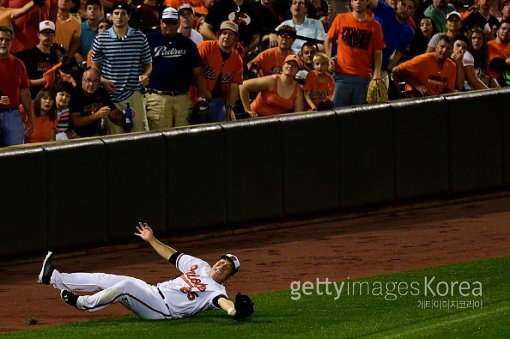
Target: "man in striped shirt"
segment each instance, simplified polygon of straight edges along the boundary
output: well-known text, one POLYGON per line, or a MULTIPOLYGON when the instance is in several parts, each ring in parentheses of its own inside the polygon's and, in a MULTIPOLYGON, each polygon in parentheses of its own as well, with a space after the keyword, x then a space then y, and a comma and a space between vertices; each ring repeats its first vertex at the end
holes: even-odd
MULTIPOLYGON (((152 68, 152 59, 147 38, 143 33, 128 26, 130 8, 126 3, 120 2, 114 6, 112 14, 113 26, 108 30, 97 35, 93 44, 92 67, 102 72, 101 83, 110 94, 111 99, 119 109, 123 111, 126 103, 129 103, 135 113, 133 131, 149 131, 142 88, 148 84, 152 68)), ((107 125, 108 134, 117 134, 124 132, 124 127, 110 121, 107 125)))

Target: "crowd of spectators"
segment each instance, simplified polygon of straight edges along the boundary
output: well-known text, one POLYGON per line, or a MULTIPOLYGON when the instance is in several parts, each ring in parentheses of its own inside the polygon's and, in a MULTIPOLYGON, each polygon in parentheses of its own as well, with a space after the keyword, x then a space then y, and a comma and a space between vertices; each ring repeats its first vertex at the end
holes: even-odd
POLYGON ((207 107, 202 122, 213 122, 365 104, 367 87, 372 79, 385 81, 390 100, 460 91, 489 89, 510 85, 510 0, 78 0, 0 0, 0 146, 161 129, 189 125, 194 107, 207 107), (133 122, 127 126, 124 113, 127 106, 132 110, 133 122))

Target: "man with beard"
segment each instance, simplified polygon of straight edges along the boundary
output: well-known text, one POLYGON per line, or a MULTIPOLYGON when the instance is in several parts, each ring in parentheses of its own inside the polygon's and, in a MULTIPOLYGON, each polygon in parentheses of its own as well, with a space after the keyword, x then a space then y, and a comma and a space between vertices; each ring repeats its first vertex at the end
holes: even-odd
POLYGON ((425 9, 423 15, 431 18, 434 26, 437 32, 445 32, 445 26, 446 18, 447 14, 456 10, 454 6, 448 2, 450 0, 433 0, 433 2, 430 6, 425 9))
POLYGON ((510 86, 510 19, 506 19, 501 22, 496 34, 496 38, 488 43, 489 61, 489 76, 496 78, 501 86, 510 86))
POLYGON ((199 44, 198 47, 205 73, 207 96, 212 98, 209 107, 206 118, 207 122, 218 122, 226 120, 235 120, 235 115, 233 109, 239 95, 239 87, 243 82, 242 76, 243 70, 243 63, 242 59, 237 51, 234 47, 238 40, 238 25, 231 21, 224 21, 220 26, 218 33, 218 39, 214 41, 205 41, 199 44))
POLYGON ((150 130, 168 128, 189 125, 189 110, 191 103, 188 94, 188 89, 193 80, 197 87, 199 97, 205 97, 205 80, 200 56, 194 42, 177 32, 179 25, 179 14, 175 8, 168 7, 163 11, 160 23, 160 31, 151 33, 147 36, 153 61, 153 70, 149 81, 146 107, 149 126, 150 130))
POLYGON ((427 53, 419 55, 414 58, 403 63, 393 68, 393 75, 396 81, 404 81, 412 87, 417 95, 424 96, 438 95, 455 91, 457 71, 457 67, 455 63, 450 57, 452 53, 452 43, 450 38, 443 34, 437 44, 434 53, 427 53))
POLYGON ((408 22, 409 18, 413 15, 417 6, 416 0, 398 0, 396 11, 383 0, 369 0, 369 4, 374 12, 374 19, 381 24, 382 29, 386 46, 382 51, 383 58, 382 61, 382 76, 388 88, 389 84, 389 78, 388 74, 399 62, 402 56, 407 50, 410 43, 414 36, 414 31, 408 22))
POLYGON ((51 21, 46 20, 41 22, 40 21, 38 37, 40 42, 35 47, 15 55, 25 63, 30 83, 30 90, 32 98, 35 98, 36 94, 46 85, 46 80, 42 75, 58 63, 58 56, 52 51, 52 47, 55 37, 55 24, 51 21))
POLYGON ((381 79, 382 49, 385 47, 381 25, 367 14, 367 0, 351 0, 352 12, 348 13, 338 14, 334 20, 324 42, 326 52, 330 60, 330 68, 335 70, 333 75, 335 79, 334 103, 336 107, 365 104, 368 85, 372 79, 381 79), (332 57, 333 39, 337 39, 338 46, 336 59, 332 57))

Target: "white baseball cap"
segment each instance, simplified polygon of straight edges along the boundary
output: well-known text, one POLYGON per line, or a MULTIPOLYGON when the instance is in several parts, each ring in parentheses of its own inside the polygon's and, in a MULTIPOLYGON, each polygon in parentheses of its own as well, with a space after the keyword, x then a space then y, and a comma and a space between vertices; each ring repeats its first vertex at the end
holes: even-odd
POLYGON ((55 30, 55 25, 52 21, 46 20, 39 22, 39 32, 45 31, 46 30, 50 30, 54 32, 55 30))
POLYGON ((179 19, 178 10, 172 7, 168 7, 164 9, 164 10, 161 18, 163 22, 177 22, 179 19))
POLYGON ((234 271, 233 273, 237 272, 240 267, 240 262, 236 255, 230 254, 225 254, 221 256, 221 259, 225 259, 229 261, 232 265, 234 269, 234 271))

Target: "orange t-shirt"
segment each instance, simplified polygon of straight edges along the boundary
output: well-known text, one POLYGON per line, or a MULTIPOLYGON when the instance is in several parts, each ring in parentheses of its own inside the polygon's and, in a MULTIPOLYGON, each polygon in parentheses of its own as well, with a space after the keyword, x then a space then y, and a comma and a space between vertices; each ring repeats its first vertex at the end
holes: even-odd
POLYGON ((317 105, 321 102, 332 97, 334 91, 335 85, 334 78, 329 74, 325 74, 326 79, 321 82, 318 76, 317 71, 314 70, 309 72, 306 78, 303 89, 305 93, 309 93, 310 97, 315 105, 317 105))
POLYGON ((62 20, 62 18, 57 15, 57 19, 55 24, 56 28, 55 42, 63 45, 66 51, 69 51, 70 44, 73 39, 79 39, 81 32, 81 24, 76 17, 72 15, 66 20, 62 20))
POLYGON ((222 94, 225 100, 232 82, 239 85, 243 84, 243 62, 237 51, 234 48, 227 60, 223 61, 218 40, 214 41, 204 41, 198 44, 198 50, 202 60, 204 69, 204 73, 206 81, 206 89, 210 92, 212 92, 218 78, 221 74, 222 78, 221 80, 222 94))
POLYGON ((264 90, 260 91, 254 101, 250 105, 250 109, 255 112, 260 116, 266 116, 282 114, 292 112, 294 111, 295 103, 297 96, 298 90, 300 90, 300 85, 296 82, 294 90, 289 98, 283 98, 277 94, 279 74, 272 75, 274 82, 273 89, 269 91, 270 90, 264 90))
POLYGON ((363 21, 359 21, 355 19, 352 12, 339 14, 335 18, 327 34, 331 39, 337 39, 338 43, 336 65, 336 72, 339 73, 359 76, 365 78, 370 78, 372 74, 373 54, 375 50, 381 50, 385 48, 382 29, 380 23, 369 17, 363 21))
POLYGON ((404 73, 404 75, 425 86, 431 95, 437 95, 454 90, 457 75, 455 62, 451 59, 447 58, 442 66, 439 66, 435 58, 435 52, 431 52, 429 53, 421 54, 399 65, 399 69, 404 73))
POLYGON ((30 135, 26 135, 25 141, 28 143, 43 142, 51 141, 53 137, 52 130, 56 130, 57 124, 58 122, 56 118, 55 121, 51 121, 48 116, 44 119, 34 116, 33 117, 33 131, 30 135))
POLYGON ((290 54, 292 54, 290 50, 284 55, 279 52, 278 47, 274 47, 266 50, 257 55, 253 60, 253 64, 258 65, 259 69, 258 76, 260 77, 274 74, 278 74, 282 73, 282 67, 286 57, 290 54))
MULTIPOLYGON (((499 57, 499 58, 503 58, 505 59, 510 57, 510 44, 504 45, 499 44, 496 40, 492 40, 487 43, 488 49, 489 58, 489 62, 493 59, 499 57)), ((489 76, 496 78, 500 77, 502 75, 489 68, 489 76)))

